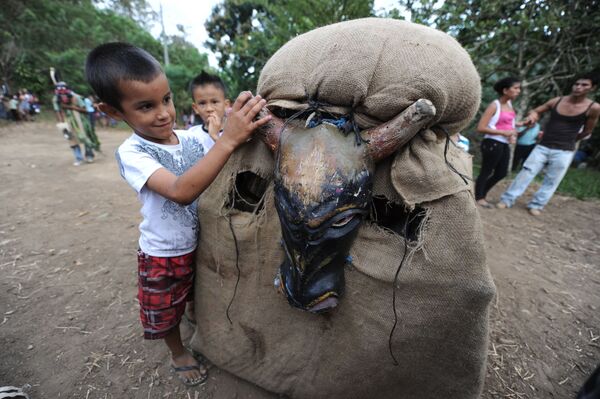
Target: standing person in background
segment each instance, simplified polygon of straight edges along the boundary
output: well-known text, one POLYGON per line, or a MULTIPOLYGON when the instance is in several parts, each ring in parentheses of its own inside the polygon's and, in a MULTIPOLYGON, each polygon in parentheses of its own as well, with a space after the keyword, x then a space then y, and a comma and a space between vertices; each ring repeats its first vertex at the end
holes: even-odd
POLYGON ((185 130, 189 129, 190 125, 189 124, 189 116, 188 114, 184 112, 182 115, 182 119, 183 125, 184 130, 185 130))
POLYGON ((480 173, 476 180, 475 187, 475 198, 478 205, 487 208, 493 207, 485 198, 491 188, 507 175, 510 158, 510 149, 509 144, 515 142, 517 134, 515 121, 516 115, 511 102, 517 98, 521 90, 521 84, 519 79, 515 77, 507 77, 496 82, 493 89, 501 96, 488 105, 477 126, 477 131, 485 135, 481 145, 482 163, 480 173))
POLYGON ((60 106, 64 111, 70 130, 85 147, 85 162, 92 163, 95 155, 94 150, 100 150, 100 143, 94 131, 92 129, 87 114, 84 101, 80 96, 68 88, 65 82, 58 82, 55 91, 60 106))
POLYGON ((28 121, 30 120, 30 96, 25 89, 21 89, 19 92, 19 105, 18 110, 21 120, 28 121))
POLYGON ((190 114, 189 122, 190 128, 201 124, 201 120, 196 114, 193 110, 192 111, 190 114))
POLYGON ((523 126, 518 128, 518 138, 514 151, 512 167, 512 171, 516 172, 524 161, 525 161, 533 149, 541 133, 539 123, 536 123, 531 126, 523 126))
POLYGON ((4 95, 0 93, 0 119, 8 120, 10 117, 9 115, 8 98, 4 96, 4 95))
POLYGON ((8 84, 4 81, 2 81, 2 83, 0 86, 0 97, 9 97, 9 94, 10 92, 8 84))
POLYGON ((18 109, 18 103, 19 105, 18 96, 16 95, 12 95, 10 100, 9 101, 9 110, 12 121, 13 119, 15 122, 19 122, 20 120, 18 109))
POLYGON ((522 169, 510 186, 502 195, 497 207, 502 209, 512 207, 517 198, 521 196, 538 173, 546 166, 546 172, 541 186, 527 206, 531 215, 539 216, 543 208, 549 201, 565 175, 572 161, 576 146, 576 142, 590 136, 599 119, 600 113, 600 105, 587 96, 597 88, 597 77, 590 74, 580 75, 573 85, 571 94, 563 97, 555 97, 544 104, 530 111, 524 122, 528 127, 537 123, 544 112, 550 111, 550 116, 540 143, 536 145, 524 164, 522 169))
POLYGON ((41 112, 41 108, 40 104, 39 99, 35 94, 31 93, 30 94, 31 98, 30 113, 33 116, 41 112))

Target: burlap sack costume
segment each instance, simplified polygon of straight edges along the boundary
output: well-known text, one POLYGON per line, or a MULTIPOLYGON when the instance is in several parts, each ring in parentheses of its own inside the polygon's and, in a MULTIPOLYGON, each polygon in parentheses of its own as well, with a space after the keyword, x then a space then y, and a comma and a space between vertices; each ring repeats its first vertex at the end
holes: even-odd
MULTIPOLYGON (((346 293, 337 309, 328 315, 316 315, 293 309, 273 287, 275 271, 284 258, 279 222, 273 203, 273 156, 263 143, 255 139, 238 150, 199 202, 201 233, 198 254, 195 300, 198 326, 191 345, 219 367, 275 393, 295 398, 478 398, 483 385, 488 331, 488 306, 496 291, 485 263, 481 223, 468 184, 446 164, 448 160, 460 173, 470 176, 469 156, 436 135, 432 129, 417 134, 407 145, 376 166, 374 195, 411 209, 423 209, 424 216, 415 239, 407 243, 408 255, 397 279, 396 307, 399 321, 391 340, 393 353, 400 364, 394 366, 387 343, 393 325, 392 292, 394 276, 406 249, 404 238, 366 219, 350 252, 353 265, 346 270, 346 293), (236 176, 247 171, 267 181, 259 213, 238 211, 231 199, 236 188, 236 176), (227 318, 226 312, 236 286, 239 266, 239 284, 227 318)), ((438 111, 435 126, 444 125, 452 134, 471 119, 479 103, 479 78, 468 56, 456 42, 441 32, 405 22, 375 19, 365 19, 328 26, 297 37, 276 53, 263 70, 258 89, 272 104, 299 109, 307 97, 353 110, 364 127, 391 118, 419 97, 432 100, 438 111)))

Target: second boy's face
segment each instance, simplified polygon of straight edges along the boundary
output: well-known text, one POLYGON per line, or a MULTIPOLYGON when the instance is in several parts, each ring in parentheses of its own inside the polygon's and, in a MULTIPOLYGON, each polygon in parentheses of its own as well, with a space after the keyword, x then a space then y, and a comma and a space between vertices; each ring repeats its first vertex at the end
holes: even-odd
POLYGON ((177 139, 173 132, 173 127, 175 120, 176 114, 169 85, 165 74, 161 73, 156 78, 149 82, 128 80, 120 82, 119 89, 122 94, 121 105, 122 111, 117 111, 117 117, 125 121, 137 134, 146 139, 161 144, 177 144, 177 139))
POLYGON ((215 117, 219 122, 223 119, 226 109, 229 105, 229 101, 225 99, 224 93, 222 89, 213 84, 206 84, 195 88, 192 93, 194 102, 192 106, 194 110, 201 118, 205 124, 209 121, 209 117, 215 117))

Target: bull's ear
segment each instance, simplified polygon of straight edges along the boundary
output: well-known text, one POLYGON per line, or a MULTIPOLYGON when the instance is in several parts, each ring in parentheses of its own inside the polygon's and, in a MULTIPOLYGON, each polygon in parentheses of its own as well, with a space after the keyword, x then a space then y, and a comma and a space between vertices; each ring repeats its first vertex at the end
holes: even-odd
POLYGON ((274 153, 278 150, 279 143, 279 139, 285 123, 283 119, 277 117, 272 113, 267 109, 269 108, 264 107, 257 116, 257 120, 268 115, 271 115, 271 119, 269 122, 257 129, 256 133, 258 137, 260 137, 270 150, 274 153))
POLYGON ((368 152, 374 161, 376 162, 394 153, 398 148, 407 143, 410 139, 431 122, 435 116, 436 110, 432 102, 425 99, 419 99, 408 107, 398 115, 389 121, 371 129, 361 132, 363 139, 368 140, 368 152))

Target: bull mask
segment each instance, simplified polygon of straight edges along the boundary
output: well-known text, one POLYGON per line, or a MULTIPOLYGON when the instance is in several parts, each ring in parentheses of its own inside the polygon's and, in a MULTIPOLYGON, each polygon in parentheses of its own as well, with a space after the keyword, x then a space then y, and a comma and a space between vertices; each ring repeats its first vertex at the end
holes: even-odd
POLYGON ((376 162, 392 154, 432 121, 435 115, 435 108, 429 100, 419 99, 390 121, 360 133, 365 145, 357 145, 354 135, 344 135, 334 126, 325 123, 309 128, 295 121, 288 124, 273 115, 271 122, 263 127, 259 133, 266 144, 274 153, 277 159, 274 182, 275 186, 275 204, 280 220, 286 258, 279 268, 275 282, 276 287, 284 294, 291 305, 314 313, 323 313, 336 307, 344 291, 344 269, 350 248, 357 234, 360 224, 369 211, 372 197, 372 178, 376 162))

